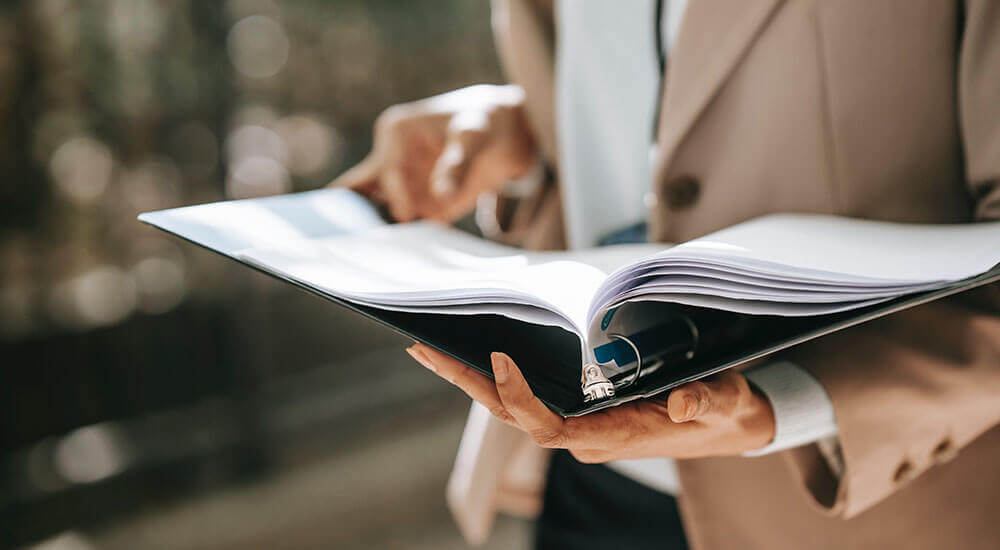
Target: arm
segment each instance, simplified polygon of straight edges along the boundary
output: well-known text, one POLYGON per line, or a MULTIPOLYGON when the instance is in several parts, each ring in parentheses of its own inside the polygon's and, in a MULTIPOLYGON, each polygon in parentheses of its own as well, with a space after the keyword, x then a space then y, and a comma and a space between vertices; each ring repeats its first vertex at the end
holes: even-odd
POLYGON ((491 0, 492 26, 497 52, 508 80, 522 87, 527 98, 525 109, 541 152, 548 162, 555 164, 556 154, 554 91, 555 24, 553 2, 549 0, 491 0))
MULTIPOLYGON (((787 453, 794 471, 818 504, 834 515, 852 517, 887 497, 907 482, 952 457, 981 434, 1000 423, 1000 286, 995 284, 834 334, 790 351, 788 358, 810 371, 825 387, 834 406, 845 470, 839 481, 830 471, 814 444, 787 453)), ((1000 219, 1000 2, 968 1, 959 68, 959 111, 965 149, 967 174, 976 219, 1000 219)))

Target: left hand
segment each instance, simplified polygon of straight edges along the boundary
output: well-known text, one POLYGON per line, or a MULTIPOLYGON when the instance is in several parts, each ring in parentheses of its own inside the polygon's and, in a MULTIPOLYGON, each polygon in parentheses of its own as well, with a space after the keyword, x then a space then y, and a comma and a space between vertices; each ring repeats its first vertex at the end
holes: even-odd
POLYGON ((580 462, 594 463, 625 459, 656 457, 689 458, 713 456, 736 455, 765 446, 775 437, 775 421, 773 411, 766 398, 752 390, 744 376, 732 368, 720 374, 673 389, 665 399, 646 399, 634 401, 579 417, 563 418, 546 407, 532 392, 519 369, 506 354, 496 352, 491 355, 494 380, 423 344, 417 344, 407 349, 408 353, 421 364, 460 388, 501 420, 530 434, 536 443, 544 447, 568 449, 580 462))

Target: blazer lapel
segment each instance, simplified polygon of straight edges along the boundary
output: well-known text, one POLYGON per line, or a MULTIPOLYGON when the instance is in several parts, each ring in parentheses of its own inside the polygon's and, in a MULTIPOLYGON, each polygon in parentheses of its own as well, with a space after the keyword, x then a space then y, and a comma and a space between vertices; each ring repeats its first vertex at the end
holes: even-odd
POLYGON ((782 0, 693 0, 688 4, 677 41, 670 52, 658 136, 659 152, 658 165, 662 166, 669 162, 681 141, 741 59, 782 0))

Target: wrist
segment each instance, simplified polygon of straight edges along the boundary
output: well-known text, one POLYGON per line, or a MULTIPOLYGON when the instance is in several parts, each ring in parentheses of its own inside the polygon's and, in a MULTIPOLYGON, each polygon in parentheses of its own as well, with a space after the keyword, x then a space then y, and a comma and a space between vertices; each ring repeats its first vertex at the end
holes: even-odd
POLYGON ((809 373, 795 364, 785 361, 777 361, 744 372, 752 388, 770 404, 775 422, 775 433, 772 441, 760 448, 746 452, 746 456, 757 456, 807 444, 838 433, 832 404, 823 386, 809 373))

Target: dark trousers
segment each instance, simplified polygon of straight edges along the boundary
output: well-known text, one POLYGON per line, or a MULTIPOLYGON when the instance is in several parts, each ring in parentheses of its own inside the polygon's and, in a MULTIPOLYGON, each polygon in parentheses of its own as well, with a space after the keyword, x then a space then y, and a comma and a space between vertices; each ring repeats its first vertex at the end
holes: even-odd
POLYGON ((645 486, 604 466, 583 464, 575 460, 568 451, 559 450, 554 453, 549 470, 542 511, 537 527, 536 546, 537 550, 585 550, 590 549, 613 550, 621 549, 636 550, 685 550, 687 546, 676 501, 673 497, 645 486))

